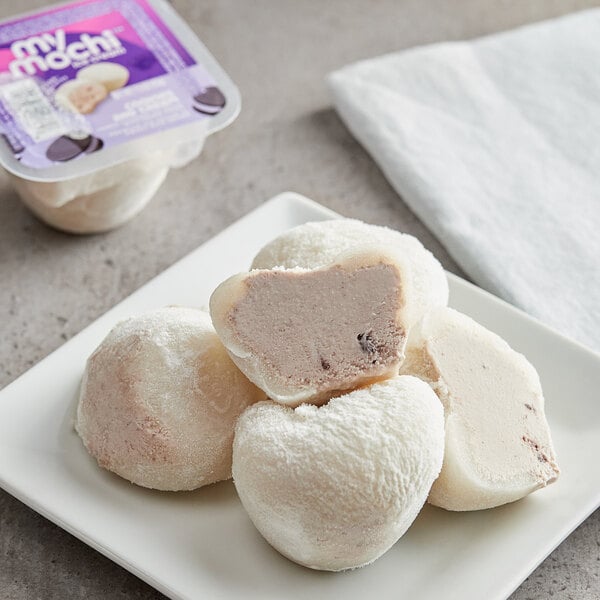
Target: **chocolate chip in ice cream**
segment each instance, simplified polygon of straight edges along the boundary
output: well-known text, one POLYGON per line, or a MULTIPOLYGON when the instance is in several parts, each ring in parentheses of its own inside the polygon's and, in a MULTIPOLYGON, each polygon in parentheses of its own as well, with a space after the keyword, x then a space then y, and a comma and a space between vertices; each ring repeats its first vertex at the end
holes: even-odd
POLYGON ((357 339, 362 350, 368 354, 372 354, 376 352, 377 348, 374 340, 372 336, 372 332, 368 332, 364 333, 357 334, 357 339))
POLYGON ((194 102, 193 109, 203 114, 213 115, 219 113, 224 107, 226 103, 226 99, 220 89, 214 86, 209 86, 204 89, 193 97, 194 102))

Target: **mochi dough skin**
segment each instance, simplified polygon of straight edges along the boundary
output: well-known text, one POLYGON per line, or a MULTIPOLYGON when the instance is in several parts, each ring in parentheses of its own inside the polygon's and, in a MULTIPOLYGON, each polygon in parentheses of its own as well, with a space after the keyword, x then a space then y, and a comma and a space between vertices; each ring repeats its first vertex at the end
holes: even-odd
POLYGON ((245 408, 266 396, 243 376, 231 361, 213 329, 208 313, 192 308, 168 307, 128 319, 116 325, 88 360, 84 374, 77 413, 76 428, 86 448, 101 466, 138 485, 161 490, 190 490, 230 477, 233 434, 236 420, 245 408))
POLYGON ((361 253, 349 254, 330 266, 319 269, 259 270, 237 275, 222 283, 214 292, 210 301, 210 310, 215 328, 233 360, 244 373, 272 399, 294 407, 306 401, 319 405, 339 393, 397 374, 406 337, 405 312, 410 290, 410 281, 400 260, 372 249, 361 253))
POLYGON ((418 376, 430 384, 444 405, 446 434, 444 463, 440 476, 433 485, 429 498, 431 504, 450 510, 459 511, 486 509, 517 500, 555 481, 559 474, 549 429, 544 414, 544 400, 537 372, 524 356, 512 350, 506 342, 465 315, 448 308, 438 308, 429 313, 411 330, 406 349, 406 357, 400 373, 418 376))
POLYGON ((413 377, 398 376, 334 399, 322 407, 304 404, 295 409, 270 402, 260 402, 242 413, 236 428, 233 453, 233 470, 234 482, 242 503, 256 527, 269 543, 292 561, 314 569, 337 571, 367 565, 387 551, 405 532, 419 513, 442 464, 444 439, 442 406, 432 390, 423 382, 413 377))
POLYGON ((352 250, 356 250, 362 246, 375 244, 404 256, 411 271, 413 301, 410 312, 406 316, 409 327, 434 306, 447 306, 449 293, 447 278, 441 265, 433 255, 414 237, 385 227, 368 224, 355 219, 334 219, 324 221, 307 223, 291 229, 273 240, 261 249, 252 263, 252 269, 271 269, 277 267, 315 269, 331 264, 341 254, 352 250))

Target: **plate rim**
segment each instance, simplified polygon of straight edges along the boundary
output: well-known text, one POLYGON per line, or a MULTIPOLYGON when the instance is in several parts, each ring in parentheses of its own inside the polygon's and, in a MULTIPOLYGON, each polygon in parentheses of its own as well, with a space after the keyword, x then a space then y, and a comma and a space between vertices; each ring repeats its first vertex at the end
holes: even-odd
MULTIPOLYGON (((230 235, 231 231, 244 222, 259 217, 262 212, 268 213, 274 210, 290 210, 294 205, 307 208, 326 219, 344 218, 342 215, 296 192, 286 191, 271 198, 231 223, 225 228, 176 261, 98 316, 70 339, 47 355, 0 390, 0 403, 5 395, 24 378, 32 375, 57 353, 61 352, 111 312, 115 311, 135 295, 142 293, 146 287, 193 257, 198 252, 202 250, 209 242, 230 235)), ((12 496, 39 514, 151 586, 166 596, 174 600, 188 600, 187 596, 180 594, 168 585, 150 573, 74 526, 38 501, 8 482, 0 469, 0 487, 12 496)), ((591 499, 586 508, 568 520, 567 524, 559 530, 550 543, 523 565, 510 581, 504 585, 502 591, 498 590, 498 598, 508 598, 554 549, 563 541, 600 506, 600 488, 596 497, 591 499)), ((520 318, 525 319, 544 331, 558 337, 562 343, 588 355, 600 363, 600 354, 557 331, 520 309, 463 278, 446 271, 448 278, 456 285, 466 285, 471 292, 482 294, 490 301, 520 318)))

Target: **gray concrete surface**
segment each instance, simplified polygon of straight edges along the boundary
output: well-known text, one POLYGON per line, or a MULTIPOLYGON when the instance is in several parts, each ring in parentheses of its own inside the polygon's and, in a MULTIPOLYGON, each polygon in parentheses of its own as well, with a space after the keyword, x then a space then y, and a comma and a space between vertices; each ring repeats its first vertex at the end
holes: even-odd
MULTIPOLYGON (((175 6, 218 58, 242 90, 244 107, 235 125, 209 139, 201 159, 171 175, 149 207, 133 223, 107 235, 72 237, 46 228, 25 210, 9 187, 5 177, 0 175, 0 387, 5 386, 132 291, 269 197, 283 190, 296 190, 345 215, 392 226, 417 235, 451 271, 461 274, 455 263, 391 189, 374 163, 351 137, 332 110, 322 78, 330 70, 350 62, 397 49, 440 40, 470 38, 595 5, 591 0, 376 0, 305 0, 209 1, 175 0, 175 6)), ((160 594, 0 490, 0 599, 161 599, 160 594)), ((600 597, 600 515, 598 511, 583 524, 516 591, 512 600, 554 598, 594 600, 600 597)), ((29 0, 18 3, 1 0, 0 17, 42 6, 45 2, 29 0)))

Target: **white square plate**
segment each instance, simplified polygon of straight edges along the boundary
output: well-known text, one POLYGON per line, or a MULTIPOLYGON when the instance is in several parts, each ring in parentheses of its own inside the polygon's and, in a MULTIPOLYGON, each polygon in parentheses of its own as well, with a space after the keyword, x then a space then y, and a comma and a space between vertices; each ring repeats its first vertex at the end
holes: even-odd
POLYGON ((243 511, 231 481, 192 492, 174 494, 141 489, 99 469, 85 451, 71 425, 77 393, 86 358, 118 320, 144 310, 170 304, 205 306, 214 287, 229 275, 247 269, 252 258, 262 245, 288 228, 308 221, 336 217, 334 213, 295 194, 287 193, 274 198, 162 273, 0 392, 0 485, 25 503, 173 599, 214 598, 276 599, 337 597, 348 599, 379 598, 487 600, 506 598, 552 549, 600 504, 600 404, 597 399, 600 382, 600 358, 550 330, 509 305, 454 276, 450 276, 451 304, 501 335, 516 349, 524 353, 538 369, 546 396, 546 405, 562 473, 557 483, 517 503, 492 510, 460 514, 426 507, 408 533, 383 557, 367 568, 336 574, 311 571, 289 562, 264 542, 243 511))

